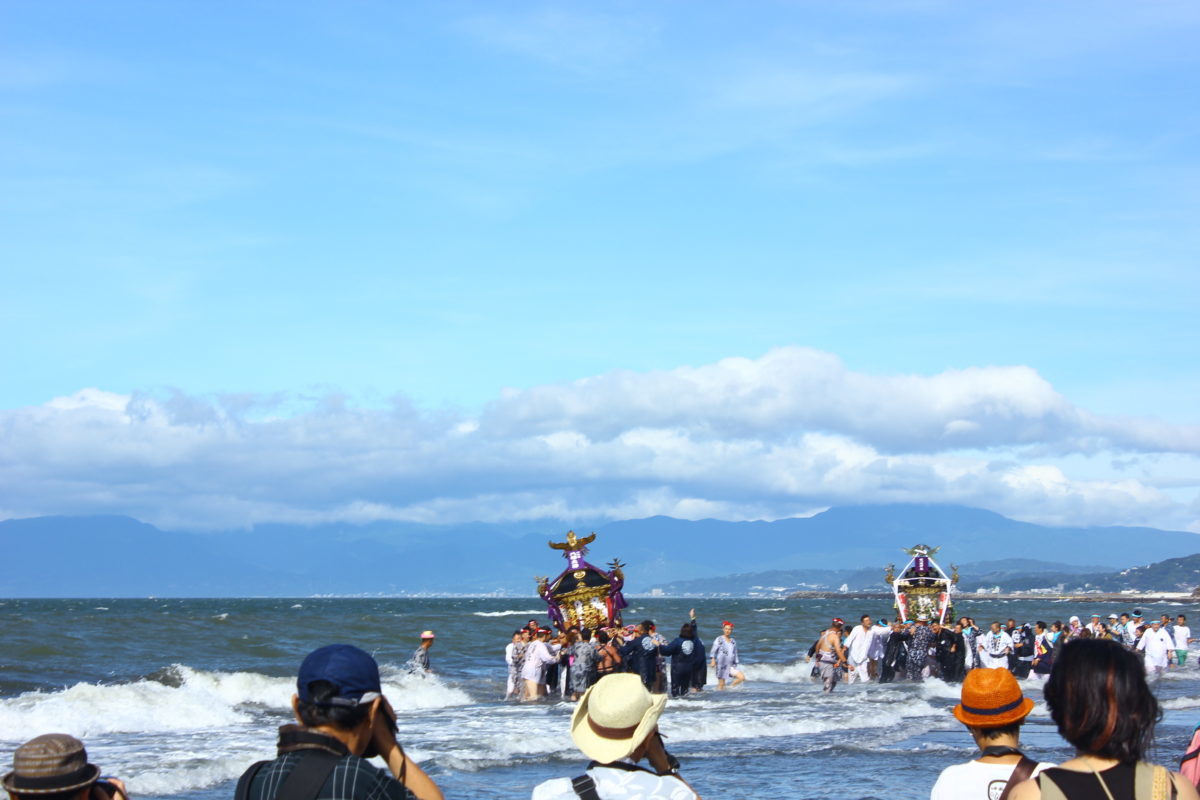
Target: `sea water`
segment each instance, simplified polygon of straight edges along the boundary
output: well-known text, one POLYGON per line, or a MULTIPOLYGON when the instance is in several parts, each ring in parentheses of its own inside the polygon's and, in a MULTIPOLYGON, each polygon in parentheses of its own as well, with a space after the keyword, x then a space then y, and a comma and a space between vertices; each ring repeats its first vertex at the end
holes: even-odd
MULTIPOLYGON (((533 786, 547 778, 578 775, 586 764, 569 739, 570 702, 504 703, 506 669, 502 655, 514 629, 546 613, 535 599, 303 599, 0 600, 0 771, 7 771, 14 747, 40 733, 62 731, 85 739, 92 762, 127 781, 137 799, 212 800, 232 797, 235 780, 252 761, 273 757, 276 726, 288 722, 296 669, 307 651, 332 642, 349 642, 374 653, 399 720, 399 740, 452 798, 527 798, 533 786), (425 628, 438 632, 431 654, 434 675, 410 674, 404 667, 425 628)), ((672 639, 694 605, 705 643, 710 643, 723 620, 732 620, 748 682, 738 688, 669 701, 660 726, 687 779, 707 798, 925 798, 943 766, 971 759, 974 744, 950 713, 959 688, 933 679, 922 684, 842 685, 829 696, 813 681, 803 655, 830 617, 890 616, 888 601, 831 599, 817 601, 633 599, 625 620, 652 619, 672 639)), ((1200 717, 1200 669, 1191 661, 1154 685, 1166 711, 1152 756, 1160 763, 1175 765, 1200 717)), ((1048 621, 1131 610, 1114 606, 1046 601, 961 602, 958 610, 985 624, 991 620, 1048 621)), ((1041 760, 1061 761, 1072 755, 1049 720, 1036 680, 1023 687, 1038 702, 1022 734, 1026 749, 1041 760)), ((1200 604, 1142 605, 1147 615, 1186 613, 1200 633, 1200 604)))

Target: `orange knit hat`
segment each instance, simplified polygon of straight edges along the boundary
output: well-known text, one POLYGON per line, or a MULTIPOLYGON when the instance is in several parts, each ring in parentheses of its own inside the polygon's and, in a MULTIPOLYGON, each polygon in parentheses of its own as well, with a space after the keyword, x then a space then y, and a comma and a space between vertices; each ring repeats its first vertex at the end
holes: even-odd
POLYGON ((961 722, 967 725, 989 728, 1006 726, 1024 719, 1034 707, 1034 701, 1024 696, 1015 678, 1008 670, 1000 668, 984 668, 971 670, 964 679, 960 703, 954 707, 953 714, 961 722))

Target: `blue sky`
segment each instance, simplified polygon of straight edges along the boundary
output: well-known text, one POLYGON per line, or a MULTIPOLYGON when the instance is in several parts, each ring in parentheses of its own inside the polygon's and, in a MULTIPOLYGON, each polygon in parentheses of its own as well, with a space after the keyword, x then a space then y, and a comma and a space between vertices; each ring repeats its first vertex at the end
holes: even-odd
POLYGON ((0 40, 0 424, 10 444, 0 456, 0 515, 111 511, 194 528, 278 519, 459 518, 548 514, 784 516, 836 503, 896 499, 963 501, 1031 519, 1197 526, 1200 519, 1200 324, 1197 6, 1191 2, 968 5, 948 2, 684 4, 113 4, 3 4, 0 40), (315 485, 343 458, 358 478, 312 502, 287 492, 268 458, 227 486, 215 478, 265 448, 304 468, 315 485), (794 405, 749 435, 738 404, 696 408, 657 389, 679 379, 689 391, 783 394, 794 405), (827 414, 863 381, 873 391, 878 427, 827 414), (544 397, 576 410, 601 399, 626 415, 597 429, 555 406, 547 428, 544 397), (625 401, 633 390, 693 411, 655 422, 625 401), (765 487, 730 488, 728 456, 742 447, 761 448, 735 469, 762 472, 765 487), (489 436, 485 464, 464 456, 445 430, 489 436), (549 472, 531 465, 574 435, 587 441, 549 472), (947 489, 951 463, 1004 479, 947 489), (906 472, 900 489, 861 478, 883 463, 906 472), (401 456, 433 479, 416 492, 412 475, 379 469, 401 456), (834 437, 839 466, 822 468, 820 437, 834 437), (672 461, 689 457, 725 466, 705 476, 672 461), (892 390, 908 378, 924 387, 897 405, 892 390), (718 449, 678 450, 679 437, 718 449))

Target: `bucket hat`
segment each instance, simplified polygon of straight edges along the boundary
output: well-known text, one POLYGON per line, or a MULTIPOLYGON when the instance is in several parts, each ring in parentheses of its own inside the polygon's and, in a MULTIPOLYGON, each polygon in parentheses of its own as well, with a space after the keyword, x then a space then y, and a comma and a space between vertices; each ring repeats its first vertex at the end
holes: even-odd
POLYGON ((1006 669, 972 669, 963 681, 960 704, 954 707, 953 714, 961 722, 967 725, 989 728, 1006 726, 1024 719, 1034 707, 1034 700, 1024 697, 1015 677, 1006 669))
POLYGON ((13 755, 13 771, 3 777, 2 782, 6 791, 23 795, 55 794, 79 789, 94 783, 100 775, 100 768, 89 763, 85 747, 81 741, 67 734, 54 733, 41 735, 20 746, 13 755))
POLYGON ((619 673, 602 677, 584 693, 572 716, 570 732, 573 740, 582 753, 591 759, 602 764, 614 762, 629 756, 655 727, 666 703, 667 695, 652 695, 644 686, 639 676, 631 673, 619 673))

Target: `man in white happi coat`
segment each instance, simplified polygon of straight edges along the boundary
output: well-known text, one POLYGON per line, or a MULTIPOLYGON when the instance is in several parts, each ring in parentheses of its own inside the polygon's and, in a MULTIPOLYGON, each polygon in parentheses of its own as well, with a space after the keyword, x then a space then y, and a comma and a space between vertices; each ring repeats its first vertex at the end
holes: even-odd
POLYGON ((1170 651, 1174 649, 1174 643, 1169 634, 1161 628, 1160 620, 1152 620, 1150 627, 1144 634, 1138 642, 1137 649, 1144 652, 1144 663, 1148 677, 1160 677, 1167 670, 1170 651))
POLYGON ((999 622, 992 622, 990 631, 979 636, 977 640, 980 662, 980 666, 986 668, 1008 668, 1008 654, 1013 652, 1013 641, 1007 632, 1003 631, 999 622))
POLYGON ((879 643, 879 633, 886 630, 873 625, 872 618, 864 613, 860 619, 860 626, 855 626, 845 641, 850 669, 847 673, 847 683, 852 683, 856 681, 869 682, 873 676, 874 668, 882 656, 883 648, 879 643))
POLYGON ((548 643, 552 632, 548 629, 540 628, 537 632, 537 637, 525 649, 521 676, 525 685, 525 700, 534 700, 547 694, 546 676, 547 668, 558 661, 559 645, 548 643))

